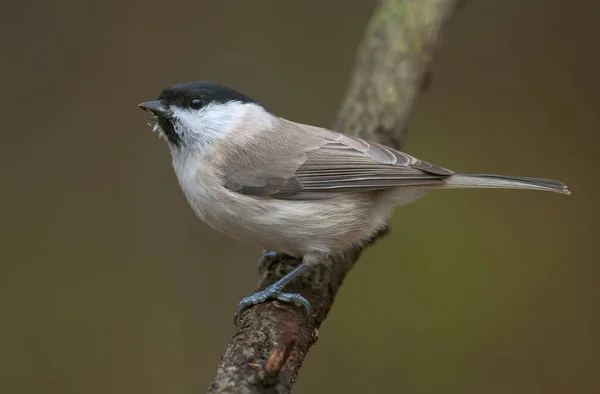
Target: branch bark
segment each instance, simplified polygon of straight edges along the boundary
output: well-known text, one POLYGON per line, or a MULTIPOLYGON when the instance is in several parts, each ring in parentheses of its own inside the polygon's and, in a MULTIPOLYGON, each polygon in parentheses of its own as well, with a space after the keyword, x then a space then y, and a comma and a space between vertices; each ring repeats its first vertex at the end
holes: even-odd
MULTIPOLYGON (((427 69, 435 49, 439 45, 439 32, 463 0, 381 0, 371 19, 359 48, 353 73, 333 127, 336 130, 355 135, 401 149, 406 133, 406 128, 417 94, 428 86, 432 76, 427 69)), ((275 302, 268 302, 251 308, 242 315, 222 358, 207 392, 214 393, 289 393, 308 350, 317 341, 318 329, 325 318, 345 277, 361 254, 362 249, 354 249, 337 256, 331 256, 327 264, 322 264, 298 278, 286 287, 286 291, 302 294, 312 304, 312 316, 308 320, 301 309, 275 302)), ((299 265, 302 261, 283 255, 278 255, 259 269, 261 277, 257 290, 262 290, 299 265)))

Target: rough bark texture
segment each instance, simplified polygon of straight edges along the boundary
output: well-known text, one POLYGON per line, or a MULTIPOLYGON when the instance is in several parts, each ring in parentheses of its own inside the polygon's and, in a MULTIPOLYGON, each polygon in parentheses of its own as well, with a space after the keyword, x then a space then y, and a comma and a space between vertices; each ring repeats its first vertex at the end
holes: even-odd
MULTIPOLYGON (((356 135, 397 148, 401 148, 411 110, 418 93, 426 88, 430 81, 429 64, 435 49, 439 44, 439 31, 462 1, 458 0, 382 0, 372 16, 357 54, 356 65, 333 128, 338 131, 356 135)), ((324 320, 345 277, 362 252, 359 248, 330 258, 328 264, 323 264, 306 273, 286 287, 286 291, 301 293, 312 304, 312 315, 307 319, 302 309, 276 302, 269 302, 251 308, 242 315, 222 358, 208 391, 212 393, 289 393, 308 350, 317 340, 319 327, 324 320)), ((279 255, 260 267, 261 278, 257 290, 262 290, 299 265, 302 261, 283 255, 279 255)))

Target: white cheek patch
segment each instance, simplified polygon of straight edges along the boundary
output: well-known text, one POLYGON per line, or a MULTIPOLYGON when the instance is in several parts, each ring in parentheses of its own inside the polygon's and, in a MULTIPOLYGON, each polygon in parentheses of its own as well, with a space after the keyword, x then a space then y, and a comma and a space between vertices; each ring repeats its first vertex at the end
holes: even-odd
POLYGON ((248 109, 247 104, 239 102, 230 102, 225 104, 217 103, 210 103, 205 107, 199 110, 187 109, 172 107, 175 130, 185 142, 192 144, 199 144, 203 146, 218 138, 222 137, 236 126, 241 123, 248 109))

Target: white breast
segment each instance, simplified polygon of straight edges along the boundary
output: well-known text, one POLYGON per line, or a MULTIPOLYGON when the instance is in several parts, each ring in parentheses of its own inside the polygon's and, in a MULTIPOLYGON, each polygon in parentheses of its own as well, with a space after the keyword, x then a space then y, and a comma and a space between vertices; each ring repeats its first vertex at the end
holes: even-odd
POLYGON ((174 161, 175 170, 182 188, 192 208, 199 218, 214 229, 242 242, 260 248, 278 251, 299 257, 311 252, 336 252, 364 241, 384 223, 376 223, 369 215, 369 209, 373 202, 370 195, 352 195, 331 199, 315 201, 293 201, 249 196, 229 191, 222 184, 208 158, 210 154, 207 150, 204 154, 186 157, 180 156, 174 161))

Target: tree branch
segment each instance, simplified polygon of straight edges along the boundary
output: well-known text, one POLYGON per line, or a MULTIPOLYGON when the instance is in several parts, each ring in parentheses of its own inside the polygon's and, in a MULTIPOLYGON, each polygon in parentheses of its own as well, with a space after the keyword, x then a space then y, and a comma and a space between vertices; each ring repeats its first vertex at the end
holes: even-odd
MULTIPOLYGON (((397 148, 401 148, 412 107, 419 92, 427 87, 431 78, 428 67, 434 51, 439 44, 439 32, 462 0, 381 0, 371 19, 358 52, 354 71, 333 128, 346 133, 356 135, 397 148)), ((345 277, 363 250, 357 248, 329 258, 328 264, 322 264, 307 272, 286 287, 286 291, 302 294, 312 304, 312 316, 307 320, 302 309, 276 302, 269 302, 252 307, 242 315, 222 358, 209 389, 210 393, 289 393, 308 350, 316 342, 318 329, 324 320, 345 277)), ((261 278, 257 290, 262 290, 282 277, 300 264, 301 260, 282 255, 278 255, 260 269, 261 278)))

